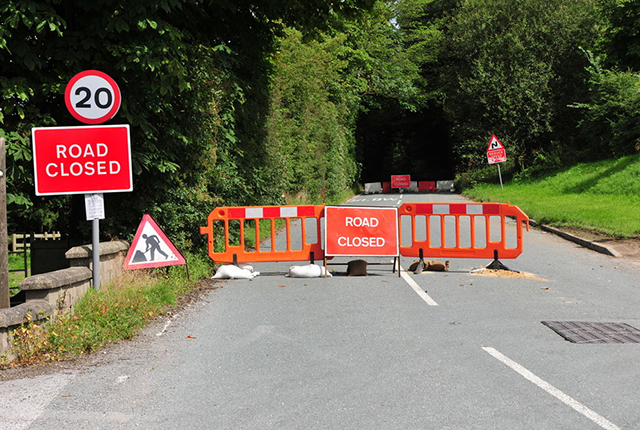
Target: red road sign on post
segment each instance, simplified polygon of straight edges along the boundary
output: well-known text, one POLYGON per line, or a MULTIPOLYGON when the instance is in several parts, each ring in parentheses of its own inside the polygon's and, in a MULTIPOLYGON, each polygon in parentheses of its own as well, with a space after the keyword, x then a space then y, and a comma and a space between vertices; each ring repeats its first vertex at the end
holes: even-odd
POLYGON ((381 208, 353 207, 343 206, 337 207, 325 206, 325 255, 330 256, 399 256, 398 233, 398 221, 397 208, 381 208))
POLYGON ((32 128, 33 158, 34 162, 36 195, 85 194, 133 191, 131 162, 130 137, 128 125, 115 125, 111 126, 91 126, 32 128))
POLYGON ((65 89, 65 103, 70 113, 79 121, 88 124, 100 124, 113 118, 119 110, 121 102, 121 94, 117 83, 109 76, 102 72, 95 70, 88 70, 77 74, 70 80, 65 89))
POLYGON ((391 187, 394 188, 409 188, 411 185, 410 175, 392 175, 391 178, 391 187))
POLYGON ((487 148, 487 156, 489 164, 494 164, 504 162, 506 161, 506 151, 504 146, 498 139, 494 134, 491 139, 487 148))

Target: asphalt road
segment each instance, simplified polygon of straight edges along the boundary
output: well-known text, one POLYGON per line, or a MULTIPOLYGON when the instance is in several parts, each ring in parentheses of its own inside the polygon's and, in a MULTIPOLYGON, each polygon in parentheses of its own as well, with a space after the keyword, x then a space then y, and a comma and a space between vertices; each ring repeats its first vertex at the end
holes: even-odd
MULTIPOLYGON (((263 273, 253 280, 226 281, 199 302, 175 315, 159 320, 134 341, 123 343, 96 356, 90 364, 34 378, 0 382, 0 429, 314 429, 639 429, 640 344, 574 344, 563 339, 540 321, 622 322, 640 328, 638 266, 627 260, 600 255, 546 233, 533 230, 524 234, 525 251, 518 259, 504 261, 510 268, 534 274, 538 279, 479 276, 468 272, 491 261, 452 259, 450 271, 396 276, 389 266, 369 266, 370 277, 341 277, 345 267, 333 266, 334 278, 296 279, 283 276, 291 263, 265 263, 256 266, 263 273)), ((389 195, 359 196, 348 204, 394 206, 403 201, 465 201, 459 195, 389 195)), ((412 260, 401 259, 405 269, 412 260)))

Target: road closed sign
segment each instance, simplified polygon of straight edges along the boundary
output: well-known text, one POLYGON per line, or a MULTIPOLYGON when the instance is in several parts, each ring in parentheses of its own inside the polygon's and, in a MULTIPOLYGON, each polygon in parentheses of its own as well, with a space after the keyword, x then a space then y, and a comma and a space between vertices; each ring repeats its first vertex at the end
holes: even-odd
POLYGON ((396 208, 351 207, 347 206, 334 207, 328 206, 325 209, 325 255, 330 256, 397 256, 399 251, 398 238, 398 216, 396 208))
POLYGON ((33 158, 34 162, 36 195, 87 194, 133 191, 129 125, 106 126, 50 127, 32 129, 33 158))
POLYGON ((394 188, 408 188, 411 186, 411 182, 410 175, 392 175, 391 178, 391 187, 394 188))

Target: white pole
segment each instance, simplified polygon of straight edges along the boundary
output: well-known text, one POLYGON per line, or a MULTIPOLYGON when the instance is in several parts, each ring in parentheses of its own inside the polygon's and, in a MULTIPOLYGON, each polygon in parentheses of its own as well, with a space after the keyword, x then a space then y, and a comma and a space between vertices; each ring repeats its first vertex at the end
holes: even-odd
POLYGON ((498 168, 500 184, 501 185, 501 189, 503 189, 503 183, 501 175, 500 163, 496 163, 498 168))

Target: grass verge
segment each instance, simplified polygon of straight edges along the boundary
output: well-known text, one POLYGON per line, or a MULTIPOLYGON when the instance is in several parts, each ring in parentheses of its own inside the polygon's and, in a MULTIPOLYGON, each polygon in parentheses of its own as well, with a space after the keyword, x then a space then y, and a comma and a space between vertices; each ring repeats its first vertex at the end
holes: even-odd
POLYGON ((477 201, 492 201, 509 202, 520 207, 530 217, 541 223, 561 227, 569 227, 594 230, 622 238, 640 238, 640 154, 615 160, 605 160, 593 163, 583 163, 541 178, 522 181, 513 181, 505 184, 503 190, 496 184, 479 184, 465 191, 465 195, 477 201))
POLYGON ((134 270, 125 272, 121 277, 97 291, 92 289, 76 305, 73 313, 64 314, 45 322, 27 321, 13 332, 13 351, 15 358, 11 361, 3 360, 3 368, 73 359, 96 350, 110 343, 132 338, 142 329, 149 320, 157 317, 176 305, 180 299, 196 289, 201 279, 209 276, 211 271, 211 262, 206 256, 188 254, 184 255, 189 263, 191 281, 187 281, 184 266, 174 266, 164 269, 134 270))

